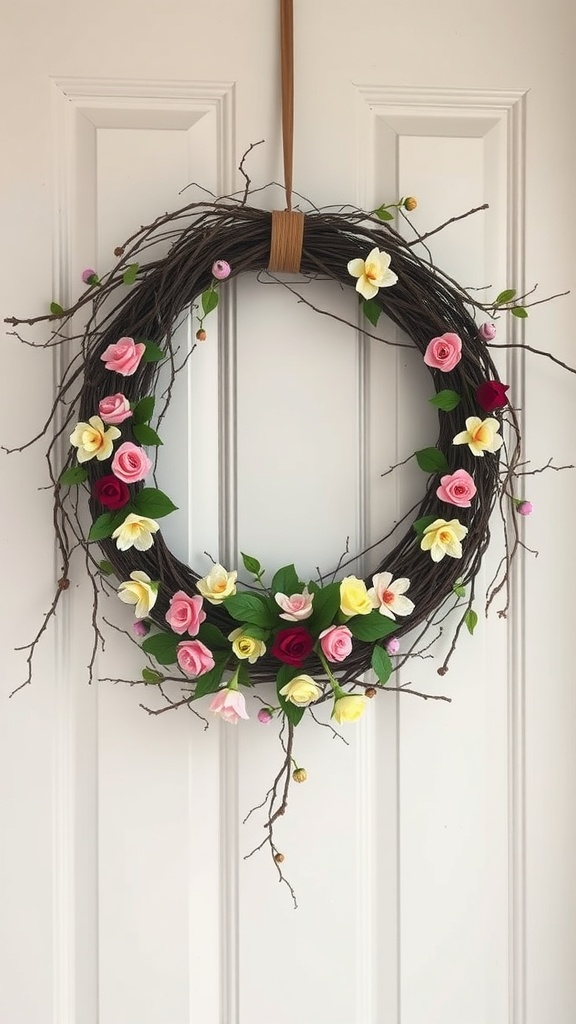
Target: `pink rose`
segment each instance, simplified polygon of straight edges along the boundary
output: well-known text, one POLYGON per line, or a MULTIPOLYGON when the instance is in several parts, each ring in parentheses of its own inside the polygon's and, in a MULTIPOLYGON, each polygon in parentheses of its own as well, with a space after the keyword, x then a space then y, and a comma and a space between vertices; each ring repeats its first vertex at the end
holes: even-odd
POLYGON ((218 280, 224 280, 231 274, 231 267, 225 260, 218 260, 213 263, 212 272, 213 277, 218 280))
POLYGON ((115 344, 109 345, 100 357, 105 363, 106 369, 117 373, 124 376, 129 376, 135 373, 147 347, 142 343, 136 344, 132 338, 127 337, 123 337, 115 344))
POLYGON ((179 642, 177 649, 177 660, 180 667, 187 675, 197 677, 210 671, 214 668, 215 662, 212 654, 208 648, 201 642, 197 640, 179 642))
POLYGON ((117 478, 129 484, 135 483, 144 479, 152 467, 151 461, 146 454, 143 448, 131 442, 124 442, 116 451, 111 466, 112 471, 117 478))
POLYGON ((443 501, 464 508, 470 507, 472 498, 476 495, 477 491, 474 481, 468 472, 463 469, 459 469, 453 473, 441 477, 441 483, 436 492, 437 496, 443 501))
POLYGON ((117 425, 132 416, 132 412, 129 401, 122 393, 117 394, 105 397, 99 403, 98 412, 104 423, 117 425))
POLYGON ((209 710, 216 714, 220 715, 224 720, 232 724, 237 724, 239 718, 248 719, 249 717, 246 711, 245 700, 244 696, 236 689, 223 688, 216 693, 209 706, 209 710))
POLYGON ((280 593, 275 594, 275 602, 282 608, 283 612, 279 617, 289 621, 299 621, 311 617, 313 610, 313 596, 305 589, 302 594, 295 594, 290 596, 280 593))
POLYGON ((164 617, 175 633, 180 634, 187 633, 194 637, 198 632, 201 624, 206 618, 206 613, 202 610, 203 600, 202 596, 198 595, 191 597, 182 591, 177 591, 170 600, 170 606, 164 617))
POLYGON ((322 651, 326 658, 332 662, 342 662, 349 655, 352 649, 352 634, 349 628, 343 625, 334 625, 321 632, 319 638, 322 651))
POLYGON ((478 334, 481 339, 485 341, 491 341, 496 336, 497 330, 495 324, 487 322, 488 323, 484 323, 479 327, 478 334))
POLYGON ((433 338, 428 345, 423 358, 425 363, 429 366, 444 372, 449 372, 458 364, 461 358, 462 343, 460 338, 457 334, 451 333, 447 333, 439 337, 433 338))

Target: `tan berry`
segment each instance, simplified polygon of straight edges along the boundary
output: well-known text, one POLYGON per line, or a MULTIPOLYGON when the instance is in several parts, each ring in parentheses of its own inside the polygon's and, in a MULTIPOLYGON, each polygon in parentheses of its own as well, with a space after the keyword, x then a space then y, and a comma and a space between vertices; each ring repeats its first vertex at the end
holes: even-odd
POLYGON ((294 769, 292 776, 293 780, 298 783, 304 783, 307 779, 307 773, 305 769, 301 768, 294 769))
POLYGON ((126 249, 122 246, 117 246, 114 250, 114 256, 119 257, 123 255, 125 250, 126 249))
POLYGON ((369 698, 373 698, 376 696, 377 692, 376 688, 372 687, 368 687, 365 691, 365 696, 369 698))
POLYGON ((404 208, 409 212, 410 212, 416 209, 418 205, 418 200, 414 197, 407 197, 404 201, 404 208))
POLYGON ((201 329, 199 329, 196 333, 196 338, 197 340, 202 342, 206 340, 207 335, 205 330, 201 329))
POLYGON ((279 852, 274 855, 274 858, 275 862, 279 864, 283 862, 285 858, 283 854, 279 852))

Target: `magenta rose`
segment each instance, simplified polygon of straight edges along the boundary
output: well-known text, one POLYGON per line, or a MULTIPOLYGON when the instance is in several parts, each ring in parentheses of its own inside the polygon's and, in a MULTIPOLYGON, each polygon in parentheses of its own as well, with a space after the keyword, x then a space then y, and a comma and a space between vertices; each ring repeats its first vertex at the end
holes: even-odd
POLYGON ((201 624, 206 618, 206 614, 202 609, 203 597, 199 595, 191 597, 182 591, 177 591, 170 600, 170 606, 165 616, 167 622, 175 633, 180 634, 187 633, 194 637, 198 632, 201 624))
POLYGON ((349 628, 343 625, 333 625, 319 634, 320 644, 323 653, 327 659, 332 662, 341 662, 349 655, 352 649, 352 634, 349 628))
POLYGON ((132 416, 132 412, 129 400, 121 393, 105 397, 99 402, 98 413, 105 424, 109 424, 118 425, 128 418, 132 416))
POLYGON ((215 662, 212 654, 208 648, 198 640, 182 641, 177 646, 177 660, 180 667, 186 674, 194 677, 202 675, 210 671, 214 668, 215 662))
POLYGON ((125 506, 128 502, 130 498, 130 492, 126 483, 112 474, 109 474, 95 481, 93 485, 93 495, 102 505, 111 510, 116 510, 125 506))
POLYGON ((487 342, 493 340, 496 335, 497 331, 495 324, 489 322, 485 322, 479 327, 478 334, 481 339, 487 342))
POLYGON ((151 461, 146 454, 143 448, 131 442, 124 442, 116 451, 111 466, 113 472, 118 478, 126 483, 135 483, 144 479, 152 467, 151 461))
POLYGON ((462 343, 460 338, 457 334, 451 333, 447 333, 439 337, 433 338, 428 345, 423 358, 425 363, 432 368, 438 369, 443 372, 449 372, 460 362, 462 351, 462 343))
POLYGON ((270 652, 279 660, 289 665, 300 667, 312 651, 314 644, 314 640, 307 630, 302 625, 278 631, 270 652))
POLYGON ((506 392, 510 386, 497 381, 484 381, 475 391, 475 399, 479 406, 485 411, 489 413, 505 407, 508 403, 506 392))
POLYGON ((107 347, 100 357, 108 370, 112 371, 124 376, 129 376, 135 373, 147 347, 142 343, 135 343, 133 339, 128 337, 122 337, 118 342, 107 347))
POLYGON ((470 507, 472 498, 476 495, 477 491, 474 481, 468 472, 463 469, 459 469, 453 473, 441 477, 441 483, 436 492, 437 496, 443 501, 464 508, 470 507))

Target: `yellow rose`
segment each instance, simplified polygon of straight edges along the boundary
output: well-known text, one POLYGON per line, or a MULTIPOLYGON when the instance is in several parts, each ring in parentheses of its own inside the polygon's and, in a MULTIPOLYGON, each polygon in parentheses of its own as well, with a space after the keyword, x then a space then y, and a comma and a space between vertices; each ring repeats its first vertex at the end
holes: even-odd
POLYGON ((112 539, 115 539, 118 549, 124 551, 133 546, 138 550, 143 551, 149 549, 153 543, 152 534, 159 530, 159 524, 150 518, 129 513, 123 523, 112 533, 112 539))
POLYGON ((135 614, 136 618, 146 618, 156 601, 158 592, 158 582, 153 581, 145 572, 137 570, 130 574, 130 581, 122 582, 118 587, 118 597, 125 603, 136 605, 135 614))
POLYGON ((89 422, 79 422, 70 436, 70 443, 77 448, 77 458, 79 463, 83 463, 95 457, 99 461, 107 459, 111 456, 113 449, 113 441, 121 436, 121 431, 115 426, 106 427, 99 416, 89 417, 89 422))
POLYGON ((332 717, 340 724, 357 720, 363 714, 366 704, 366 697, 359 695, 346 695, 339 698, 335 701, 332 717))
POLYGON ((366 584, 361 580, 352 575, 344 578, 341 582, 340 587, 340 607, 343 614, 350 616, 370 614, 372 610, 372 603, 367 591, 366 584))
POLYGON ((447 522, 443 519, 437 519, 425 529, 420 546, 422 550, 429 550, 433 561, 438 562, 446 555, 456 558, 462 557, 462 550, 460 542, 467 534, 468 529, 456 519, 447 522))
POLYGON ((243 634, 242 627, 236 629, 227 637, 232 643, 232 650, 238 659, 247 659, 251 665, 266 653, 266 646, 263 641, 243 634))
POLYGON ((321 696, 322 690, 309 675, 303 674, 296 677, 280 689, 279 693, 287 700, 299 707, 303 707, 318 699, 321 696))
POLYGON ((236 586, 237 572, 227 572, 220 564, 216 564, 205 578, 198 581, 197 588, 202 596, 211 603, 216 605, 221 603, 224 599, 236 593, 236 586))

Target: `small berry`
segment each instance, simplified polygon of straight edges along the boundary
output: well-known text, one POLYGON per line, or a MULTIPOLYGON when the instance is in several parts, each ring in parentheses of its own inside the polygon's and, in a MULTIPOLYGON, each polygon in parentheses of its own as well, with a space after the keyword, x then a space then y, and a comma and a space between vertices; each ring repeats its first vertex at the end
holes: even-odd
POLYGON ((305 769, 301 768, 294 769, 292 776, 293 780, 298 783, 304 783, 307 779, 307 773, 305 769))
POLYGON ((279 864, 283 863, 283 862, 285 858, 283 854, 279 852, 274 855, 274 860, 279 864))
POLYGON ((196 339, 201 342, 205 341, 207 337, 206 331, 203 329, 199 329, 196 333, 196 339))
POLYGON ((375 697, 377 695, 377 691, 376 688, 372 687, 368 687, 365 691, 365 696, 371 699, 375 697))

